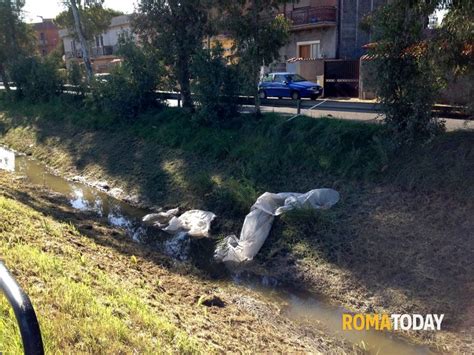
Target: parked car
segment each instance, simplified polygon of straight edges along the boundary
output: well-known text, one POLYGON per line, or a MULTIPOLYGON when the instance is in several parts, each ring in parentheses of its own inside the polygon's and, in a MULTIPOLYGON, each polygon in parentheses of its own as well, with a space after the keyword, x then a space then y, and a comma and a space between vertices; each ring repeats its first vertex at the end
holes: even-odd
POLYGON ((266 75, 259 84, 259 95, 262 100, 269 96, 281 98, 284 97, 289 97, 295 100, 303 98, 310 98, 314 100, 321 96, 323 91, 322 86, 317 83, 309 81, 296 73, 281 72, 277 73, 270 73, 266 75))
POLYGON ((94 76, 97 81, 102 82, 108 82, 111 78, 111 74, 109 73, 95 73, 94 76))

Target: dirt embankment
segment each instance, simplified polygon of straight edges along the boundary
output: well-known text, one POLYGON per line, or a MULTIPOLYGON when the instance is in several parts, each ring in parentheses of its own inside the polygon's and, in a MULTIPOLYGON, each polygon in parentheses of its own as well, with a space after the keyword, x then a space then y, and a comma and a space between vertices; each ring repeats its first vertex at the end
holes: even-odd
MULTIPOLYGON (((211 280, 191 266, 173 261, 130 241, 122 230, 109 227, 105 221, 98 220, 96 216, 72 209, 64 197, 26 183, 14 175, 0 172, 0 196, 17 201, 19 212, 25 209, 46 228, 45 233, 31 230, 33 238, 24 233, 21 241, 13 241, 7 237, 14 229, 17 221, 11 219, 0 231, 0 235, 6 236, 0 240, 6 263, 13 270, 22 269, 16 276, 29 294, 46 329, 45 340, 52 350, 71 351, 84 350, 109 351, 100 347, 100 339, 95 339, 88 329, 81 331, 79 327, 75 331, 75 336, 68 337, 69 333, 60 334, 61 322, 67 321, 68 317, 77 317, 72 306, 65 308, 61 303, 55 305, 57 311, 52 311, 45 295, 53 293, 43 281, 47 271, 36 273, 36 267, 29 271, 22 267, 20 260, 10 260, 9 250, 20 243, 65 262, 61 275, 79 283, 93 276, 94 270, 100 270, 115 282, 116 286, 126 290, 138 290, 148 310, 163 318, 190 338, 196 345, 189 349, 217 352, 264 352, 270 350, 280 352, 296 351, 307 352, 353 352, 352 346, 327 335, 314 324, 310 327, 299 326, 282 317, 278 305, 269 303, 248 289, 211 280), (76 274, 76 270, 68 268, 67 259, 80 261, 83 265, 80 275, 76 274), (61 233, 69 225, 74 225, 80 233, 61 233), (59 329, 50 323, 57 321, 59 329), (42 283, 43 292, 36 287, 42 283), (94 344, 91 349, 89 343, 94 344)), ((140 332, 134 336, 158 337, 158 344, 162 341, 170 341, 160 349, 179 350, 179 345, 168 335, 160 335, 160 329, 155 329, 148 333, 133 320, 134 315, 122 311, 120 304, 116 305, 113 297, 101 282, 92 282, 91 290, 100 302, 105 293, 110 300, 102 305, 116 317, 110 321, 122 322, 129 328, 129 332, 140 332)), ((134 349, 134 344, 126 344, 127 340, 123 337, 121 351, 134 349)), ((29 260, 32 265, 41 260, 29 260)), ((15 212, 16 217, 21 218, 21 213, 15 212)), ((94 309, 88 311, 93 317, 94 309)), ((167 334, 171 332, 168 325, 167 334)))
MULTIPOLYGON (((354 311, 398 313, 445 313, 444 333, 412 333, 407 335, 443 351, 468 352, 472 349, 474 318, 469 315, 474 307, 474 266, 472 262, 474 251, 474 207, 472 199, 459 192, 447 166, 460 167, 464 178, 472 176, 473 167, 472 134, 467 133, 458 140, 449 141, 439 148, 443 162, 434 162, 427 168, 420 160, 420 171, 443 174, 437 177, 438 185, 419 187, 431 177, 404 169, 417 169, 416 158, 409 165, 399 161, 386 163, 406 172, 404 176, 394 175, 399 180, 407 180, 402 184, 392 184, 389 179, 369 182, 363 182, 321 174, 308 174, 301 165, 295 163, 292 175, 272 176, 264 184, 254 185, 240 178, 242 171, 235 171, 232 159, 223 161, 207 158, 117 131, 111 132, 82 129, 73 124, 39 122, 23 118, 20 124, 4 117, 3 143, 30 154, 68 176, 83 175, 92 180, 107 180, 112 187, 119 187, 149 204, 168 207, 199 208, 212 210, 219 215, 217 231, 221 234, 237 233, 246 212, 257 194, 265 191, 305 191, 320 186, 333 187, 341 192, 342 201, 331 210, 315 214, 295 213, 277 220, 270 236, 257 259, 257 268, 296 287, 316 292, 354 311), (446 182, 443 189, 443 176, 446 182)), ((472 186, 467 192, 472 195, 472 186)))

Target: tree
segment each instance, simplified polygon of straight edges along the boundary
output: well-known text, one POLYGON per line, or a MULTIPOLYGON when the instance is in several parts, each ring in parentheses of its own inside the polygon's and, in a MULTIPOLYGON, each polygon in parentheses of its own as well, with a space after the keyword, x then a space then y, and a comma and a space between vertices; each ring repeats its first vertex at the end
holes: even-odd
POLYGON ((21 21, 21 12, 24 5, 24 0, 0 0, 0 75, 2 78, 4 86, 7 92, 10 92, 8 69, 19 57, 24 52, 27 45, 31 43, 27 26, 21 21))
POLYGON ((235 65, 229 65, 227 60, 223 55, 223 50, 219 42, 216 45, 211 48, 202 49, 194 56, 192 66, 193 79, 192 86, 195 99, 199 106, 196 116, 197 121, 203 124, 220 124, 236 116, 238 112, 238 99, 239 77, 235 65))
MULTIPOLYGON (((412 143, 417 140, 429 138, 443 128, 442 122, 437 122, 430 113, 440 88, 446 85, 447 79, 460 75, 473 76, 474 61, 473 57, 474 3, 470 0, 412 0, 408 1, 394 0, 379 9, 369 20, 369 26, 376 44, 371 51, 376 57, 378 95, 381 99, 385 114, 385 121, 395 134, 398 143, 412 143), (449 10, 440 27, 430 31, 426 28, 428 16, 438 9, 449 10)), ((472 84, 467 95, 474 95, 472 84)))
POLYGON ((249 88, 253 92, 255 99, 256 114, 260 116, 260 99, 258 93, 258 85, 260 78, 260 69, 262 65, 269 64, 278 58, 280 48, 287 43, 289 36, 290 22, 282 15, 275 16, 279 5, 285 2, 276 0, 244 0, 232 1, 223 1, 223 9, 226 14, 224 22, 224 27, 231 35, 235 41, 235 55, 249 88))
POLYGON ((456 80, 461 77, 466 78, 465 82, 469 85, 466 91, 469 104, 468 110, 474 114, 474 1, 470 0, 463 0, 461 1, 441 1, 440 7, 448 10, 440 27, 436 28, 436 34, 433 41, 434 51, 434 57, 438 66, 441 68, 446 80, 456 80))
POLYGON ((138 13, 134 20, 134 31, 140 35, 143 40, 150 43, 157 49, 160 56, 168 67, 173 78, 178 82, 183 101, 183 107, 193 110, 194 106, 191 95, 190 84, 191 73, 190 68, 193 55, 202 47, 206 26, 208 5, 209 1, 203 0, 189 0, 185 1, 175 0, 141 0, 138 5, 138 13))
POLYGON ((103 4, 104 0, 68 0, 64 2, 68 10, 61 12, 54 21, 60 26, 68 29, 81 43, 82 55, 85 66, 88 81, 92 80, 93 74, 89 51, 89 47, 88 43, 93 40, 94 36, 99 34, 105 32, 109 25, 112 18, 121 14, 120 12, 114 10, 103 8, 103 4))
POLYGON ((425 20, 434 10, 431 2, 395 0, 377 10, 372 19, 372 33, 376 44, 371 51, 375 56, 374 61, 377 73, 376 87, 385 115, 385 122, 392 132, 397 142, 410 144, 418 140, 430 138, 442 129, 442 124, 434 119, 431 113, 435 98, 439 88, 437 78, 437 74, 434 68, 429 44, 426 37, 425 20))
POLYGON ((104 112, 110 113, 116 116, 131 119, 136 118, 138 114, 159 105, 155 91, 161 80, 163 70, 155 49, 146 43, 139 47, 136 43, 129 39, 123 38, 120 42, 119 55, 124 59, 122 63, 114 68, 107 80, 102 81, 98 80, 92 86, 92 92, 91 101, 95 107, 104 112))

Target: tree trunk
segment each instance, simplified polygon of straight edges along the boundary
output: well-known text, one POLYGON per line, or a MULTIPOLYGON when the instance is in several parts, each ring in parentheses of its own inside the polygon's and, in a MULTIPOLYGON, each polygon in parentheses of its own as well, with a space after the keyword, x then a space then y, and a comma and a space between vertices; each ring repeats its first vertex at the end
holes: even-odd
POLYGON ((178 76, 178 80, 180 87, 183 108, 187 108, 194 112, 194 104, 192 100, 190 85, 190 77, 189 64, 187 56, 180 55, 178 59, 178 64, 177 62, 179 72, 178 76))
POLYGON ((10 88, 7 75, 5 70, 3 64, 0 63, 0 75, 2 78, 3 84, 7 93, 9 94, 11 90, 10 89, 10 88))
POLYGON ((88 81, 89 82, 93 79, 93 72, 89 54, 88 44, 85 38, 80 17, 79 11, 77 7, 76 0, 70 0, 71 8, 73 14, 76 32, 79 38, 81 44, 84 64, 85 64, 86 73, 88 81))
POLYGON ((255 91, 255 110, 255 115, 258 117, 262 116, 261 115, 261 102, 258 91, 258 87, 255 91))
POLYGON ((252 85, 253 85, 254 96, 255 114, 258 119, 261 115, 261 100, 259 94, 259 85, 261 77, 261 63, 259 66, 258 62, 258 58, 254 63, 252 67, 252 75, 253 81, 252 85))

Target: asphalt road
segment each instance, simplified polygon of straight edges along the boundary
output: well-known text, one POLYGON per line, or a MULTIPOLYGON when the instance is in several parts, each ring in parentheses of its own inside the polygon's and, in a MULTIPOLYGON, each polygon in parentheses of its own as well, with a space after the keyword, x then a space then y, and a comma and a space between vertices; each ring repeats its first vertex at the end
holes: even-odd
MULTIPOLYGON (((377 104, 373 102, 362 102, 355 100, 347 100, 319 99, 317 100, 301 100, 301 115, 309 116, 314 118, 329 117, 375 123, 379 123, 383 120, 383 116, 377 104)), ((292 117, 296 115, 297 111, 294 100, 286 99, 267 99, 262 101, 261 112, 276 112, 292 117)), ((446 118, 441 117, 445 122, 447 131, 462 130, 474 130, 474 120, 446 118)), ((242 107, 242 113, 248 113, 254 110, 253 106, 244 104, 242 107)), ((166 99, 168 106, 177 107, 177 100, 173 99, 166 99)), ((169 96, 176 96, 176 94, 165 94, 169 96)), ((246 100, 242 98, 245 101, 251 102, 253 100, 246 100)), ((0 85, 0 91, 4 87, 0 85)), ((293 118, 298 120, 298 117, 293 118)))
MULTIPOLYGON (((330 117, 374 123, 381 123, 384 117, 375 103, 369 103, 336 101, 320 99, 315 101, 303 100, 301 106, 301 115, 317 118, 326 117, 330 117)), ((263 112, 275 112, 287 115, 291 118, 296 115, 297 111, 293 101, 283 99, 276 103, 278 105, 268 105, 268 101, 274 101, 269 99, 261 108, 263 112), (288 101, 287 107, 281 105, 288 101)), ((474 130, 474 121, 470 120, 446 118, 441 117, 440 119, 444 120, 446 125, 446 130, 451 131, 465 129, 474 130)), ((242 112, 247 113, 252 112, 255 108, 251 105, 244 105, 242 112)), ((299 119, 297 117, 292 119, 299 119)))

